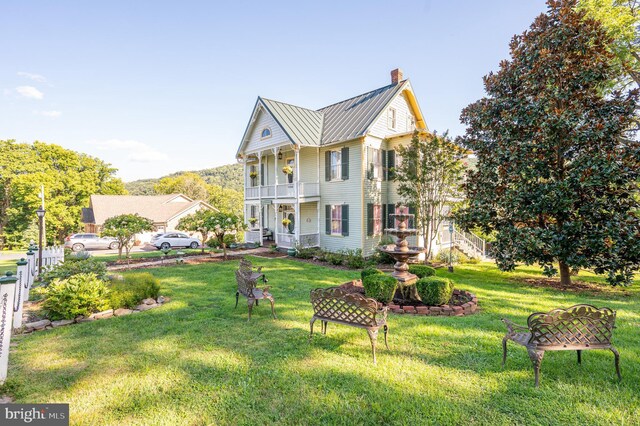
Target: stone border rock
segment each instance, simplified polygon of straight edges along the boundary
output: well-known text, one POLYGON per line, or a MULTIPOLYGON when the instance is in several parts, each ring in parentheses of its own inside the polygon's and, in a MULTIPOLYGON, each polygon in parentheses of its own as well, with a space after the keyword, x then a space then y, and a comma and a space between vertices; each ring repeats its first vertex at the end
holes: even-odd
POLYGON ((392 303, 388 305, 390 311, 396 314, 410 314, 417 315, 440 316, 463 316, 470 315, 476 312, 478 307, 478 301, 475 294, 464 290, 455 289, 453 294, 465 296, 471 300, 459 306, 446 304, 438 306, 401 306, 392 303))
POLYGON ((132 309, 121 308, 115 310, 111 309, 93 314, 88 317, 79 316, 72 320, 64 320, 52 321, 45 319, 23 324, 21 331, 24 334, 65 326, 77 323, 89 322, 102 319, 110 318, 114 316, 123 316, 137 313, 149 310, 160 306, 170 301, 169 297, 160 296, 156 299, 150 298, 143 300, 141 304, 132 309))

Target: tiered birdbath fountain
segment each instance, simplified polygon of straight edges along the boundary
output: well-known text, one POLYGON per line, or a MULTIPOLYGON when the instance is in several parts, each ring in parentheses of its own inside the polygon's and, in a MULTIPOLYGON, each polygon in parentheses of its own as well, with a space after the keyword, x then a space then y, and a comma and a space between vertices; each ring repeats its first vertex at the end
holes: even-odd
POLYGON ((401 206, 398 210, 402 213, 390 214, 389 216, 393 217, 397 222, 397 227, 385 229, 386 232, 397 237, 397 242, 394 244, 390 244, 377 249, 392 256, 396 261, 392 276, 398 280, 401 292, 404 299, 415 298, 415 295, 407 295, 407 289, 414 284, 418 278, 416 275, 409 273, 408 269, 407 260, 426 251, 424 247, 410 247, 406 238, 409 236, 417 234, 417 230, 412 228, 408 228, 407 221, 416 215, 407 213, 407 207, 401 206))

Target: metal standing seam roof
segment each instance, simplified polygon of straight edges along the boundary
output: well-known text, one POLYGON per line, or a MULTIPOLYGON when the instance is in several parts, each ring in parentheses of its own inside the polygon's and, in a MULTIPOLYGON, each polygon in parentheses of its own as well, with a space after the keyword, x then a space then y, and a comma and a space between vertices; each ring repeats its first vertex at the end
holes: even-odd
POLYGON ((269 112, 281 126, 294 143, 310 146, 319 146, 321 143, 321 139, 323 123, 323 113, 300 107, 264 98, 260 98, 262 102, 269 112))
MULTIPOLYGON (((280 125, 291 141, 297 144, 309 146, 319 146, 337 142, 351 140, 363 136, 395 96, 403 90, 408 80, 404 80, 396 84, 391 84, 325 107, 316 111, 269 99, 259 97, 258 100, 280 125)), ((245 138, 249 129, 251 122, 245 131, 245 138)))
POLYGON ((397 84, 392 84, 319 109, 318 111, 323 113, 324 117, 324 123, 321 142, 323 145, 335 142, 350 140, 364 135, 384 108, 403 88, 407 79, 397 84))

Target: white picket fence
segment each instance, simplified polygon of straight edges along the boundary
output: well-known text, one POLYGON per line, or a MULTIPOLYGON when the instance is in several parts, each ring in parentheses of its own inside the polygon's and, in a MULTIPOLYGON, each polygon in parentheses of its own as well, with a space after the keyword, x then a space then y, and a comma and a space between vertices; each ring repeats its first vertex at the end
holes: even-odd
MULTIPOLYGON (((24 302, 28 300, 30 291, 39 271, 39 254, 37 250, 27 252, 26 257, 17 262, 17 271, 15 277, 9 274, 0 278, 0 384, 4 383, 7 376, 9 349, 12 329, 21 328, 24 302)), ((43 271, 65 261, 64 260, 64 250, 61 246, 43 248, 42 254, 42 263, 43 271)))

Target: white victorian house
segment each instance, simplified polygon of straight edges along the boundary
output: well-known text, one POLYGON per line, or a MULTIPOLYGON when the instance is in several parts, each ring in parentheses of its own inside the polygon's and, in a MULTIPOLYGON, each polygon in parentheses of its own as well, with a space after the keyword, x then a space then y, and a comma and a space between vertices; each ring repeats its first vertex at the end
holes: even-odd
POLYGON ((251 229, 245 236, 247 241, 262 243, 264 234, 273 236, 278 247, 293 247, 297 244, 306 247, 316 246, 329 251, 349 249, 362 249, 364 255, 371 255, 387 227, 394 227, 388 215, 395 212, 395 203, 401 201, 397 194, 397 184, 389 179, 397 160, 396 149, 398 145, 409 142, 415 130, 429 131, 409 79, 403 79, 401 69, 391 71, 391 84, 316 110, 258 97, 237 153, 237 159, 244 164, 245 190, 245 217, 251 229))

